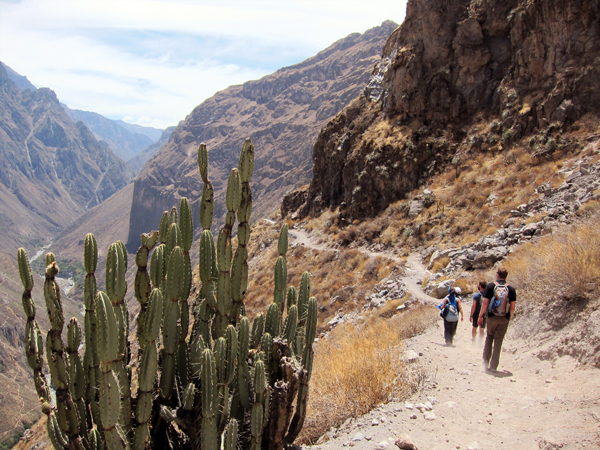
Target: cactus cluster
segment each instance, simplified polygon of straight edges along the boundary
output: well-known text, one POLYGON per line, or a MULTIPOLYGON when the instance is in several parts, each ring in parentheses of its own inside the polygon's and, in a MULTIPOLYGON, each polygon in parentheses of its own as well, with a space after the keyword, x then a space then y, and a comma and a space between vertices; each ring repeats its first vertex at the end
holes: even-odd
POLYGON ((192 271, 189 254, 194 230, 189 202, 183 197, 179 208, 163 214, 158 231, 143 235, 135 260, 137 268, 134 290, 140 309, 136 321, 137 355, 131 353, 129 314, 124 300, 126 292, 127 251, 120 241, 110 246, 106 259, 106 292, 97 291, 95 274, 98 257, 96 240, 90 233, 85 237, 84 262, 86 274, 84 289, 85 325, 83 334, 75 318, 68 323, 66 346, 62 339, 64 320, 59 289, 55 279, 59 267, 52 253, 47 254, 44 294, 51 326, 46 341, 46 356, 56 400, 52 399, 43 368, 42 335, 35 319, 35 306, 32 300, 33 279, 25 250, 18 249, 18 262, 24 290, 22 299, 26 317, 26 351, 43 412, 48 415, 48 433, 55 449, 226 449, 279 450, 294 442, 304 422, 317 321, 316 299, 310 296, 309 275, 304 273, 299 290, 287 285, 287 224, 282 227, 278 243, 279 257, 276 264, 274 300, 265 315, 261 314, 251 322, 245 314, 244 300, 248 283, 248 249, 252 200, 250 182, 254 164, 254 150, 249 138, 243 146, 238 169, 232 169, 228 182, 226 201, 226 220, 215 241, 211 232, 214 207, 212 185, 208 178, 208 153, 203 143, 198 150, 198 165, 204 185, 200 206, 199 270, 201 285, 191 299, 192 271), (233 252, 232 237, 236 216, 238 245, 233 252), (82 337, 86 346, 82 360, 79 354, 82 337))

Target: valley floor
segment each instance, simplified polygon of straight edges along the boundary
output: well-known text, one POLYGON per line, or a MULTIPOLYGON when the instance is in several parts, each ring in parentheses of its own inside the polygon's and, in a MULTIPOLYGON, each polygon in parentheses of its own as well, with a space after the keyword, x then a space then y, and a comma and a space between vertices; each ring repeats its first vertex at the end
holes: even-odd
MULTIPOLYGON (((394 441, 406 434, 418 449, 465 449, 469 450, 520 449, 600 449, 600 374, 597 369, 579 368, 576 360, 568 356, 557 359, 555 363, 543 361, 536 357, 530 343, 512 338, 510 332, 505 340, 499 369, 500 373, 495 376, 484 372, 481 367, 482 346, 471 343, 471 323, 460 322, 453 347, 444 347, 442 319, 427 332, 406 341, 406 350, 421 355, 414 364, 424 364, 432 375, 424 388, 406 402, 394 402, 381 406, 367 415, 348 422, 338 430, 332 430, 329 434, 333 439, 321 445, 312 446, 311 450, 330 450, 350 446, 357 450, 395 448, 394 441), (420 412, 416 407, 429 401, 433 405, 432 411, 420 412)), ((470 311, 470 304, 465 302, 466 311, 470 311)))

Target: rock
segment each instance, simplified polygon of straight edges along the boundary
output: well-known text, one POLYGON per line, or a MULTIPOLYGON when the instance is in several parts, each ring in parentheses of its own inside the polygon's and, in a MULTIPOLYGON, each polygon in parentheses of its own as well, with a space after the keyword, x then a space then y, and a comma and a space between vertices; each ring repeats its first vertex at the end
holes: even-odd
POLYGON ((483 251, 477 254, 473 261, 472 266, 475 269, 486 269, 491 267, 498 261, 504 259, 508 253, 508 248, 501 246, 503 247, 497 247, 483 251))
POLYGON ((422 414, 425 410, 427 410, 426 406, 422 403, 419 403, 415 405, 415 408, 419 410, 422 414))
POLYGON ((371 426, 379 426, 379 421, 377 419, 373 419, 371 423, 371 426))
POLYGON ((428 401, 424 403, 425 408, 429 411, 431 411, 433 408, 432 402, 428 401))
POLYGON ((409 217, 414 219, 415 218, 420 214, 425 207, 423 203, 419 200, 414 200, 410 202, 409 213, 408 212, 409 217))
POLYGON ((401 450, 418 450, 418 449, 407 434, 401 434, 395 442, 395 445, 401 450))
POLYGON ((352 441, 356 442, 361 441, 365 439, 365 435, 363 433, 359 432, 358 432, 352 437, 352 441))
POLYGON ((427 399, 432 405, 436 405, 434 404, 438 403, 438 401, 436 397, 432 396, 428 396, 427 399))
POLYGON ((387 441, 381 441, 374 447, 379 450, 385 449, 389 447, 389 442, 387 441))
POLYGON ((410 419, 417 419, 417 415, 413 413, 410 417, 410 419))
POLYGON ((541 229, 542 224, 543 225, 542 221, 537 223, 531 223, 525 226, 522 231, 523 235, 527 236, 531 236, 541 229))
POLYGON ((516 221, 516 219, 514 218, 509 218, 503 223, 502 227, 504 228, 508 228, 514 225, 516 221))
POLYGON ((414 405, 412 403, 406 402, 405 401, 405 406, 404 404, 405 409, 411 410, 414 409, 414 405))
POLYGON ((419 357, 418 353, 413 350, 406 350, 403 355, 402 360, 411 363, 413 363, 417 361, 419 357))
POLYGON ((438 284, 435 291, 437 298, 442 299, 447 295, 448 295, 448 289, 454 282, 454 280, 447 280, 438 284))
POLYGON ((430 411, 429 411, 424 414, 424 419, 427 420, 431 421, 436 420, 436 416, 434 412, 430 411))
POLYGON ((483 450, 483 449, 477 442, 473 442, 467 446, 467 450, 483 450))

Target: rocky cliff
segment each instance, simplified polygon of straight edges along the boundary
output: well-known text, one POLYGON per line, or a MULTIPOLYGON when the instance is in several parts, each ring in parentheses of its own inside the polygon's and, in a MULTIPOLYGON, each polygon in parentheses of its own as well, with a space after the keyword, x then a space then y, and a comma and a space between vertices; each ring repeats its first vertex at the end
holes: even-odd
POLYGON ((282 208, 284 214, 297 210, 300 215, 318 214, 325 208, 339 206, 352 219, 372 216, 420 185, 431 175, 450 163, 457 165, 479 152, 504 152, 516 143, 526 145, 535 157, 554 152, 553 144, 536 135, 541 129, 568 130, 574 121, 589 113, 598 114, 600 110, 600 18, 600 2, 596 0, 516 0, 483 2, 478 0, 409 0, 405 22, 389 38, 364 92, 330 122, 321 132, 314 147, 314 176, 309 188, 286 196, 282 208))
MULTIPOLYGON (((251 136, 256 149, 256 165, 253 179, 254 217, 260 217, 276 209, 285 193, 292 188, 309 182, 312 172, 312 148, 319 130, 324 125, 362 90, 386 40, 397 25, 389 21, 362 34, 352 34, 311 58, 299 64, 281 69, 269 76, 221 91, 195 108, 187 118, 177 126, 167 143, 147 165, 135 181, 134 204, 131 214, 128 248, 137 249, 140 234, 156 227, 163 211, 171 208, 182 195, 188 197, 196 208, 200 197, 202 184, 198 174, 196 156, 198 145, 206 141, 210 154, 212 179, 215 189, 217 208, 225 204, 219 197, 223 196, 229 171, 236 166, 241 145, 246 137, 251 136), (175 186, 172 180, 179 180, 175 186)), ((215 216, 220 217, 224 211, 217 209, 215 216)))

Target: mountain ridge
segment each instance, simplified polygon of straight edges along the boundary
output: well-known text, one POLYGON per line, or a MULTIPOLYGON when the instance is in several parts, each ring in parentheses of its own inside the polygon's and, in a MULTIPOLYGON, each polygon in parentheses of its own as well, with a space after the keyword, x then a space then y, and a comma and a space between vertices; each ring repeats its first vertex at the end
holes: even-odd
POLYGON ((312 143, 320 127, 362 89, 385 41, 396 26, 394 22, 385 22, 380 26, 361 34, 353 34, 335 43, 327 49, 299 64, 281 69, 270 75, 219 92, 196 107, 186 119, 177 126, 169 140, 146 166, 134 182, 134 202, 129 229, 128 249, 137 248, 140 234, 148 231, 160 220, 160 216, 183 196, 189 198, 196 216, 201 184, 196 167, 196 152, 199 144, 205 141, 208 149, 216 200, 215 221, 221 223, 224 212, 221 200, 230 168, 237 165, 237 156, 245 137, 252 137, 256 151, 254 201, 253 206, 255 217, 267 214, 279 206, 281 196, 294 186, 305 184, 310 179, 312 143), (173 179, 183 180, 177 185, 173 185, 173 179))

